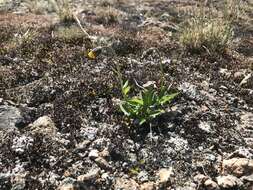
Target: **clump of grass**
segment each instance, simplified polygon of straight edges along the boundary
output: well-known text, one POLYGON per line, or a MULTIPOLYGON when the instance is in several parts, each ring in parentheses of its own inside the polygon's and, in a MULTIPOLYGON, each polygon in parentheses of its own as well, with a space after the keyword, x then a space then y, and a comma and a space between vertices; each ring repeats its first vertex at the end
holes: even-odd
POLYGON ((233 26, 240 24, 245 15, 248 6, 246 2, 242 0, 225 0, 224 3, 214 2, 205 3, 201 2, 196 4, 197 5, 192 8, 190 16, 184 24, 181 30, 180 37, 180 41, 183 46, 191 52, 207 52, 210 54, 219 53, 223 53, 229 46, 232 40, 233 34, 233 26))
POLYGON ((55 32, 54 34, 55 36, 56 37, 65 41, 65 42, 69 42, 74 43, 81 40, 85 38, 86 36, 80 29, 78 26, 73 25, 68 27, 63 26, 59 27, 55 32))
POLYGON ((53 5, 54 9, 56 12, 61 22, 66 23, 73 22, 75 21, 72 9, 71 8, 69 0, 50 0, 51 4, 53 5))
POLYGON ((11 1, 9 0, 0 0, 0 13, 3 12, 7 12, 11 7, 11 1))
POLYGON ((222 11, 223 15, 223 17, 225 20, 233 22, 238 20, 244 13, 246 7, 244 6, 247 6, 244 1, 240 0, 225 0, 224 6, 222 11))
POLYGON ((23 5, 27 8, 29 12, 36 14, 43 14, 47 12, 50 12, 54 9, 50 6, 50 2, 46 0, 24 0, 23 5))
POLYGON ((123 16, 124 16, 124 13, 119 10, 114 8, 110 6, 106 7, 100 7, 95 9, 96 19, 97 22, 101 24, 107 24, 105 25, 111 24, 118 23, 123 16))
POLYGON ((192 52, 201 52, 206 51, 211 54, 211 53, 218 52, 223 52, 228 47, 233 35, 233 30, 231 25, 230 22, 224 20, 220 18, 210 18, 196 17, 191 19, 190 19, 183 29, 180 35, 180 41, 182 45, 192 52))
POLYGON ((56 12, 59 18, 60 22, 65 23, 72 22, 74 21, 74 17, 72 12, 69 0, 25 0, 24 3, 24 5, 29 11, 30 12, 37 14, 43 14, 47 12, 56 12))

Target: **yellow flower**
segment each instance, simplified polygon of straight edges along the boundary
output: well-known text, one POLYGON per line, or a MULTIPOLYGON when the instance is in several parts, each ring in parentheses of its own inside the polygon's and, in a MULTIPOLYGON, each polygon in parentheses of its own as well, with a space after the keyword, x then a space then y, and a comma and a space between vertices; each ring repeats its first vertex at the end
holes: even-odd
POLYGON ((89 59, 96 59, 96 57, 95 53, 91 50, 90 51, 89 50, 87 55, 89 59))
POLYGON ((93 60, 97 58, 97 57, 102 51, 102 47, 96 47, 96 48, 89 50, 88 51, 87 56, 89 59, 93 59, 93 60))

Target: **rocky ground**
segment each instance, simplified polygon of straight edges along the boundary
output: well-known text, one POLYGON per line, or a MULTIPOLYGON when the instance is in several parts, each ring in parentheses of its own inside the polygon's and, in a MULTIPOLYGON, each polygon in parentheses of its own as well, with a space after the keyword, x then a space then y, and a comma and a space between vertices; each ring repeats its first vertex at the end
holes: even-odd
MULTIPOLYGON (((192 14, 191 9, 196 5, 196 1, 151 1, 147 0, 107 1, 90 1, 72 1, 72 8, 77 14, 84 28, 90 35, 95 46, 110 44, 117 56, 104 52, 94 60, 87 59, 85 55, 85 37, 76 22, 61 23, 55 13, 48 10, 35 13, 26 4, 19 1, 0 1, 0 163, 0 189, 32 189, 51 189, 70 190, 89 189, 142 190, 169 189, 184 190, 253 189, 253 38, 252 1, 242 1, 249 8, 233 24, 234 34, 232 43, 225 53, 213 55, 206 53, 194 54, 189 52, 179 43, 178 36, 182 23, 192 14), (149 81, 159 81, 160 59, 163 63, 167 86, 172 85, 172 89, 181 93, 166 109, 166 113, 154 120, 152 133, 147 125, 137 127, 127 122, 117 103, 121 98, 119 82, 112 69, 119 65, 125 78, 134 85, 136 80, 140 86, 149 81)), ((221 5, 224 1, 218 1, 213 8, 221 5)))

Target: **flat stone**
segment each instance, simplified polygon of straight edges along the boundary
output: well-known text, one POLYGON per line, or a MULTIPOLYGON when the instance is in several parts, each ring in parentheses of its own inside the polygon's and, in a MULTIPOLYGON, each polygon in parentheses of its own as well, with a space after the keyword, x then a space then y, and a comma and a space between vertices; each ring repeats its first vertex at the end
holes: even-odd
POLYGON ((95 159, 99 157, 99 151, 96 149, 92 149, 89 153, 88 157, 91 159, 95 159))
POLYGON ((139 190, 139 186, 137 182, 136 184, 136 181, 132 179, 118 178, 116 178, 114 186, 114 190, 139 190))
POLYGON ((83 175, 78 176, 77 180, 82 182, 87 181, 89 181, 95 179, 99 177, 100 169, 94 169, 92 170, 87 173, 83 175))
POLYGON ((21 122, 23 121, 23 116, 22 118, 21 113, 19 109, 13 106, 4 105, 0 105, 0 129, 8 129, 18 127, 21 122))
POLYGON ((168 169, 166 168, 160 169, 157 174, 159 177, 159 183, 163 183, 162 184, 169 182, 171 177, 172 177, 173 174, 172 167, 168 169))
POLYGON ((147 182, 142 184, 141 183, 140 190, 154 190, 155 189, 155 185, 154 182, 147 182))
POLYGON ((242 181, 238 178, 234 176, 230 175, 226 175, 228 176, 218 176, 217 178, 217 182, 221 189, 222 188, 227 189, 238 188, 242 186, 243 185, 242 181))
POLYGON ((207 122, 200 122, 198 126, 202 131, 207 133, 211 133, 212 131, 210 124, 207 122))
POLYGON ((244 182, 246 182, 253 183, 253 173, 252 175, 246 176, 242 176, 240 179, 244 182))
POLYGON ((247 88, 252 88, 253 86, 253 74, 252 73, 248 73, 250 74, 246 75, 244 79, 240 82, 240 86, 247 88))
POLYGON ((72 178, 68 177, 69 178, 64 179, 61 183, 59 187, 56 189, 61 190, 80 190, 80 187, 76 180, 72 178))
POLYGON ((196 174, 198 175, 194 176, 194 182, 198 183, 199 184, 203 184, 207 179, 208 181, 209 177, 205 175, 201 174, 196 174))
POLYGON ((108 150, 108 148, 105 148, 103 151, 99 152, 99 156, 104 158, 105 157, 109 157, 110 153, 108 150))
POLYGON ((26 128, 33 133, 37 133, 46 134, 50 136, 52 136, 56 135, 57 131, 57 129, 54 123, 50 117, 46 116, 41 116, 43 117, 40 117, 26 128))
POLYGON ((207 190, 219 190, 220 189, 217 183, 210 179, 207 179, 204 183, 204 185, 206 189, 207 190))
POLYGON ((111 167, 109 163, 103 158, 101 157, 99 157, 95 159, 96 164, 103 169, 111 169, 111 167))
POLYGON ((149 177, 148 171, 147 173, 144 169, 144 171, 140 171, 137 176, 139 182, 143 182, 148 181, 149 177))
POLYGON ((223 162, 223 173, 226 174, 232 174, 238 177, 240 177, 244 175, 249 175, 253 174, 253 160, 245 158, 231 158, 233 159, 225 160, 223 162))

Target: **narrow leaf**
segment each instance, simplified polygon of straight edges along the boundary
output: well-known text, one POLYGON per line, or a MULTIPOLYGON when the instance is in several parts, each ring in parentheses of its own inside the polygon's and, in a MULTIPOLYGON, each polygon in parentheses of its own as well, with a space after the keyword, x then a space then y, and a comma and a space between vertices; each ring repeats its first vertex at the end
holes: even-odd
POLYGON ((143 100, 139 98, 130 98, 132 99, 128 100, 129 103, 135 105, 143 105, 143 100))
POLYGON ((163 96, 162 98, 161 96, 160 103, 162 105, 171 101, 178 95, 178 93, 174 93, 172 94, 163 96))
POLYGON ((127 116, 130 116, 130 114, 127 110, 127 108, 126 110, 123 103, 121 103, 120 106, 121 111, 127 116))

